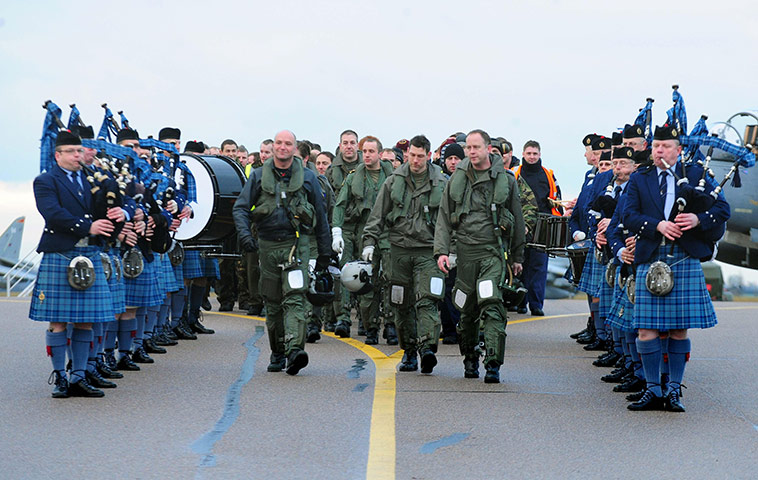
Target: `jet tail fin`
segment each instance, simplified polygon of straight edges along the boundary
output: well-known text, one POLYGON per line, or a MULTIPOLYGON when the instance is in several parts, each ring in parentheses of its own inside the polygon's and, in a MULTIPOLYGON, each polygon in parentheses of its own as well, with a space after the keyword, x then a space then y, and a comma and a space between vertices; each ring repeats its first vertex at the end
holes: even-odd
POLYGON ((5 263, 9 263, 12 265, 18 262, 20 255, 21 244, 24 227, 25 217, 22 216, 14 220, 0 237, 0 259, 5 263))

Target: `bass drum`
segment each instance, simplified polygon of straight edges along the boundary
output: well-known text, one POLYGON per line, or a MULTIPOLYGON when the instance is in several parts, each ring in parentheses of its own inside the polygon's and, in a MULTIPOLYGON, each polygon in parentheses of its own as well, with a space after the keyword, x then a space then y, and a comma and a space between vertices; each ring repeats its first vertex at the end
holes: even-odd
MULTIPOLYGON (((243 170, 236 162, 226 157, 218 156, 202 156, 191 154, 180 154, 180 160, 186 163, 192 173, 195 180, 197 192, 197 203, 192 203, 193 215, 187 222, 183 222, 176 233, 175 239, 190 244, 195 244, 209 242, 217 242, 234 233, 235 229, 232 213, 233 206, 243 187, 246 180, 243 170)), ((177 176, 182 171, 177 169, 177 176)))

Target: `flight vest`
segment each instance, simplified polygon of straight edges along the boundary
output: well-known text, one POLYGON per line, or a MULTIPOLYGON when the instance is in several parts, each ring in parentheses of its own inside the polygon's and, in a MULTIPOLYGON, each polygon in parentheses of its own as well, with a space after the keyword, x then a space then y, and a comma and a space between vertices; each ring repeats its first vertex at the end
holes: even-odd
POLYGON ((291 223, 296 232, 305 231, 312 231, 316 224, 315 208, 308 200, 306 191, 303 187, 304 183, 304 169, 301 162, 293 161, 291 168, 291 176, 288 184, 276 178, 274 169, 273 158, 266 161, 261 169, 261 192, 255 204, 251 209, 251 218, 255 223, 264 219, 280 207, 284 208, 291 223))
MULTIPOLYGON (((557 194, 557 189, 556 184, 554 179, 554 175, 553 171, 543 166, 542 167, 547 177, 549 184, 549 193, 548 198, 558 201, 557 194)), ((562 216, 560 211, 551 201, 551 211, 552 215, 557 216, 562 216)), ((513 171, 517 179, 520 175, 522 165, 520 165, 513 171)))
MULTIPOLYGON (((510 194, 510 186, 508 180, 508 173, 502 168, 493 180, 490 172, 488 181, 494 183, 491 197, 488 202, 493 216, 493 222, 500 227, 509 237, 515 222, 515 218, 505 204, 510 194), (490 205, 495 205, 494 210, 490 205)), ((458 227, 462 217, 471 211, 471 198, 473 190, 469 176, 469 170, 457 169, 449 181, 449 198, 453 205, 450 205, 450 222, 453 229, 458 227)), ((469 166, 473 174, 473 167, 469 166)))
MULTIPOLYGON (((387 215, 386 221, 389 226, 394 225, 396 221, 400 218, 408 215, 408 211, 412 202, 408 198, 409 191, 411 187, 408 184, 411 173, 407 163, 402 167, 404 175, 396 174, 390 192, 390 198, 392 202, 392 208, 387 215)), ((442 172, 440 167, 431 163, 428 167, 429 180, 431 183, 431 189, 423 194, 420 200, 427 226, 434 229, 437 215, 445 185, 441 178, 442 172)))
POLYGON ((388 176, 392 174, 392 168, 391 163, 384 161, 380 161, 380 165, 379 176, 373 192, 369 192, 369 183, 366 178, 369 173, 366 168, 364 162, 358 165, 352 175, 350 189, 350 193, 355 199, 348 204, 345 209, 344 223, 353 223, 360 222, 363 218, 364 212, 369 211, 373 208, 379 190, 388 176))

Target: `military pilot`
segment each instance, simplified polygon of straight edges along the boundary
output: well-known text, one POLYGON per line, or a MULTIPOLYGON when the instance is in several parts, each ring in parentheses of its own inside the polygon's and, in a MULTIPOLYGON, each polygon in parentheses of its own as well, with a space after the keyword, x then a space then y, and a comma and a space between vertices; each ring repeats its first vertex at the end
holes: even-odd
POLYGON ((274 157, 266 161, 262 167, 253 171, 234 205, 233 214, 241 246, 246 251, 259 250, 261 272, 259 288, 267 309, 266 324, 272 353, 268 371, 275 372, 285 369, 288 374, 295 375, 308 364, 308 354, 304 351, 306 323, 306 292, 308 288, 308 266, 309 252, 308 235, 314 235, 318 246, 317 270, 328 268, 331 247, 323 194, 315 174, 294 160, 297 147, 295 135, 287 130, 278 133, 274 140, 274 157), (251 235, 251 222, 256 224, 258 235, 258 243, 251 235))
POLYGON ((466 137, 467 158, 459 163, 443 193, 435 231, 434 252, 439 268, 446 274, 450 268, 450 246, 453 230, 457 235, 457 277, 453 297, 454 304, 462 312, 458 330, 460 350, 464 357, 464 377, 478 378, 479 357, 475 350, 479 336, 479 325, 483 323, 485 342, 485 383, 500 383, 499 370, 504 361, 506 313, 502 298, 502 288, 505 284, 507 275, 507 262, 512 262, 513 274, 520 274, 522 267, 525 229, 516 178, 503 167, 502 162, 492 163, 489 154, 490 136, 482 130, 473 130, 466 137))

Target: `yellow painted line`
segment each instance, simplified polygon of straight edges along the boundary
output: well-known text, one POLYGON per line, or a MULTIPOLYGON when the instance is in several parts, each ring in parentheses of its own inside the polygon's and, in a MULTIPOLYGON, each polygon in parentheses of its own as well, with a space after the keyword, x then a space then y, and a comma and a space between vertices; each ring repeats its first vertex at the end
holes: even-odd
MULTIPOLYGON (((359 350, 371 359, 375 366, 375 385, 371 419, 368 457, 366 475, 366 480, 395 480, 396 474, 396 435, 395 428, 396 424, 395 415, 396 393, 396 367, 403 355, 403 351, 399 350, 388 356, 381 351, 374 347, 352 338, 341 338, 330 332, 322 332, 323 335, 336 339, 359 350)), ((223 312, 209 312, 209 314, 266 321, 263 317, 250 316, 223 312)))

